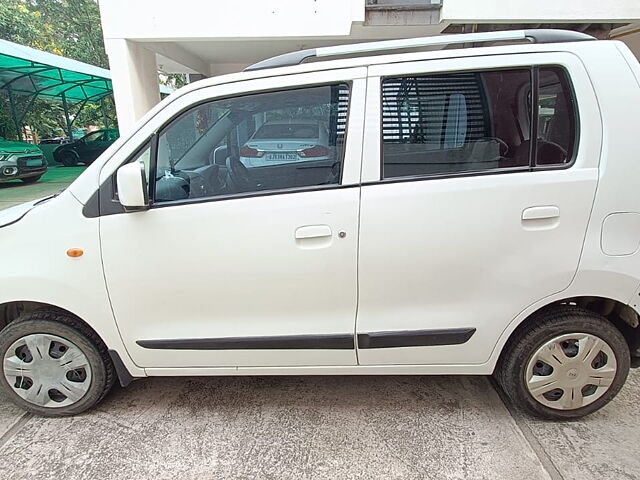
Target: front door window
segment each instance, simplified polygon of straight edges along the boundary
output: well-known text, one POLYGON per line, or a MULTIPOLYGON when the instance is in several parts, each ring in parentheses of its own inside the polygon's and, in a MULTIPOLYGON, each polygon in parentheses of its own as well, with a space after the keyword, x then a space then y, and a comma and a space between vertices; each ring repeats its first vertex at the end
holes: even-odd
POLYGON ((157 160, 155 171, 155 203, 240 194, 252 194, 269 191, 333 185, 339 184, 342 168, 349 91, 346 84, 338 84, 257 94, 218 100, 196 106, 179 116, 160 132, 158 139, 157 160))

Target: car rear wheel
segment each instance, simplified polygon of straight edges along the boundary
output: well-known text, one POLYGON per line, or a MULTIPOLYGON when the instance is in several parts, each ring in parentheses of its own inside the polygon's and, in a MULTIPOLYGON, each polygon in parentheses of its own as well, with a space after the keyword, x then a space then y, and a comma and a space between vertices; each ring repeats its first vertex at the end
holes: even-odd
POLYGON ((621 389, 627 377, 630 366, 630 356, 628 344, 618 329, 605 318, 594 313, 574 306, 560 306, 535 315, 510 341, 503 354, 496 373, 498 382, 511 401, 531 414, 546 419, 569 419, 578 418, 596 411, 611 401, 621 389))
POLYGON ((69 167, 76 166, 78 163, 78 158, 76 154, 74 152, 70 151, 64 151, 59 154, 58 158, 59 162, 63 164, 64 166, 69 167))
POLYGON ((23 178, 21 180, 25 183, 29 184, 34 183, 36 183, 39 179, 40 181, 41 176, 37 176, 33 177, 23 178))
POLYGON ((14 403, 27 410, 43 416, 56 417, 78 414, 97 404, 106 394, 114 383, 115 373, 106 348, 97 335, 83 324, 67 314, 53 310, 40 310, 27 314, 6 326, 0 333, 0 355, 3 371, 0 377, 0 387, 14 403))

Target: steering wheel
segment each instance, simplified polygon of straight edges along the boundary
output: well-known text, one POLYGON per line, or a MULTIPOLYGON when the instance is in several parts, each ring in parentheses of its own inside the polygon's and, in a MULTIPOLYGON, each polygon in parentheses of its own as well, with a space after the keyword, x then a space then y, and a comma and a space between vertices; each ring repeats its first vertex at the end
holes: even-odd
POLYGON ((256 189, 258 185, 244 164, 237 158, 227 157, 225 164, 231 181, 235 186, 239 192, 251 191, 256 189))

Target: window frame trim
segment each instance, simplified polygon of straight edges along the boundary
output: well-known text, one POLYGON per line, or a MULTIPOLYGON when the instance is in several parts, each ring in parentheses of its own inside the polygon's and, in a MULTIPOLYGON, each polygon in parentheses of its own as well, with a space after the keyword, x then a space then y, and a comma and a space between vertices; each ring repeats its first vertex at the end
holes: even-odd
POLYGON ((533 66, 530 71, 531 77, 531 103, 529 119, 529 139, 530 143, 529 154, 529 166, 531 170, 536 165, 537 159, 539 111, 539 70, 537 66, 533 66))
MULTIPOLYGON (((562 170, 571 168, 576 162, 579 149, 581 126, 581 121, 575 86, 569 71, 564 65, 555 64, 535 64, 538 70, 546 68, 558 68, 563 72, 570 97, 572 107, 571 111, 574 119, 574 127, 573 148, 571 157, 569 161, 563 164, 541 165, 537 165, 537 158, 533 158, 533 165, 530 171, 562 170)), ((537 124, 539 120, 539 108, 536 108, 536 133, 537 131, 537 124)), ((539 96, 539 88, 537 94, 539 96)), ((537 146, 537 138, 536 143, 537 146)))
POLYGON ((398 183, 423 181, 434 180, 440 180, 458 178, 464 178, 478 176, 484 176, 500 174, 528 173, 532 171, 529 166, 518 166, 514 167, 508 167, 500 169, 491 169, 479 171, 436 174, 427 176, 421 175, 417 175, 397 177, 393 177, 385 179, 362 182, 360 186, 365 186, 380 185, 398 183))
POLYGON ((281 194, 309 193, 314 192, 332 190, 338 190, 352 188, 360 188, 362 184, 349 184, 345 185, 339 184, 329 184, 325 185, 300 187, 295 187, 286 189, 270 190, 264 190, 256 192, 242 192, 235 194, 231 194, 178 200, 168 201, 151 205, 150 209, 157 208, 162 208, 176 206, 181 206, 221 201, 239 199, 248 199, 252 198, 273 196, 281 194))
MULTIPOLYGON (((378 101, 380 116, 378 127, 379 131, 379 180, 361 182, 362 186, 403 182, 408 181, 419 181, 503 174, 526 172, 532 172, 570 169, 576 162, 580 138, 580 116, 575 87, 568 69, 563 65, 556 63, 537 63, 527 66, 507 66, 494 68, 449 70, 433 72, 390 75, 379 75, 379 86, 380 90, 378 101), (383 84, 386 79, 401 78, 411 75, 416 76, 423 76, 459 73, 463 72, 476 74, 485 72, 508 71, 510 70, 529 70, 531 75, 532 103, 530 120, 533 124, 529 126, 530 142, 535 148, 530 147, 529 154, 529 166, 523 166, 500 168, 477 171, 445 173, 439 174, 400 176, 384 178, 384 169, 383 106, 383 84), (563 164, 549 165, 536 165, 536 159, 530 151, 534 150, 537 154, 537 136, 535 142, 531 141, 534 124, 537 135, 538 109, 536 102, 536 109, 533 102, 534 92, 534 79, 536 88, 535 95, 536 100, 539 95, 539 68, 557 68, 562 70, 569 89, 575 123, 574 145, 570 161, 563 164)), ((482 91, 482 96, 485 101, 486 92, 482 91)))

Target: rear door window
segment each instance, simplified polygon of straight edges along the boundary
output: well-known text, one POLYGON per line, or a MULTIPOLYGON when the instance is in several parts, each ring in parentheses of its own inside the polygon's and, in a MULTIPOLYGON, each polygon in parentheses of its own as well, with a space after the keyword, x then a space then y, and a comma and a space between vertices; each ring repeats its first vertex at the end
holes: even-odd
POLYGON ((559 67, 529 68, 419 75, 384 79, 382 83, 382 145, 383 167, 382 178, 468 174, 492 171, 499 172, 528 169, 541 165, 561 165, 569 163, 573 155, 577 122, 571 88, 564 70, 559 67), (539 86, 538 92, 532 92, 535 78, 539 86), (537 102, 538 108, 532 111, 532 102, 537 102), (537 138, 532 146, 531 138, 537 138))

